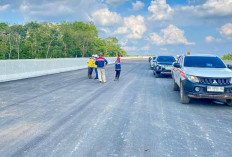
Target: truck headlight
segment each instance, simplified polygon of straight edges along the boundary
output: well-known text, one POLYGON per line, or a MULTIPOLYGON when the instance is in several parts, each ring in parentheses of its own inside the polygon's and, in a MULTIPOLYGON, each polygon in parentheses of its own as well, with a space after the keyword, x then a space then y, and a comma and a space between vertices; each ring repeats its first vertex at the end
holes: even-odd
POLYGON ((199 83, 199 79, 195 76, 191 75, 187 75, 186 73, 186 78, 190 81, 194 83, 199 83))
POLYGON ((163 65, 158 65, 158 69, 160 69, 160 71, 163 67, 163 65))

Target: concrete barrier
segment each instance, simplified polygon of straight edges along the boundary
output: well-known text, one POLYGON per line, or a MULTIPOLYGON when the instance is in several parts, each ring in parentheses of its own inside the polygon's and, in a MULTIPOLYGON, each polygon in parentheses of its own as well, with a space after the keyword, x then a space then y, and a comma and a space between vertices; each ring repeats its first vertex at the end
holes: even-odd
MULTIPOLYGON (((34 59, 28 60, 30 59, 24 60, 1 60, 0 63, 0 82, 2 82, 21 79, 40 76, 57 73, 75 70, 86 68, 87 68, 87 62, 90 58, 68 58, 62 59, 64 58, 60 59, 34 59)), ((114 63, 114 62, 116 58, 112 57, 113 58, 105 58, 108 60, 109 64, 114 63)))

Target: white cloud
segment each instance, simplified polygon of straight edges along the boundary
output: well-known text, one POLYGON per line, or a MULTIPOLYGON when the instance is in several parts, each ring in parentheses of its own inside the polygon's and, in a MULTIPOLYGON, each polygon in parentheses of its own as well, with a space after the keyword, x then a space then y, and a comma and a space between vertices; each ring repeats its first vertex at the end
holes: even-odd
POLYGON ((220 34, 226 35, 227 36, 232 35, 232 23, 228 23, 226 24, 220 28, 220 34))
POLYGON ((109 34, 111 32, 109 28, 105 28, 103 27, 98 29, 101 29, 99 30, 107 34, 109 34))
POLYGON ((49 1, 46 3, 42 3, 41 5, 37 5, 37 3, 30 2, 29 0, 25 0, 20 6, 20 11, 25 12, 26 12, 31 15, 38 15, 36 14, 48 15, 55 14, 53 15, 59 14, 64 11, 66 10, 64 9, 69 9, 70 12, 69 6, 65 5, 65 1, 63 2, 58 1, 56 2, 49 2, 49 1), (44 10, 45 11, 43 11, 39 8, 42 6, 44 10))
POLYGON ((25 22, 30 21, 35 21, 33 20, 40 21, 58 22, 63 21, 82 21, 86 22, 91 20, 89 15, 90 15, 97 10, 101 8, 106 8, 105 4, 103 4, 96 0, 77 0, 79 1, 73 0, 44 0, 40 1, 36 0, 18 0, 13 3, 12 4, 12 9, 19 11, 24 17, 25 21, 25 22))
POLYGON ((143 47, 140 49, 144 51, 150 50, 150 47, 147 45, 143 47))
POLYGON ((9 9, 9 4, 5 4, 7 5, 3 5, 1 6, 0 4, 0 11, 5 11, 8 7, 9 9))
POLYGON ((127 1, 130 1, 128 0, 106 0, 107 3, 114 6, 117 6, 127 1))
POLYGON ((204 16, 202 17, 211 16, 225 16, 232 15, 232 0, 207 0, 205 3, 197 5, 187 6, 181 7, 182 10, 186 12, 186 11, 191 12, 199 16, 204 16))
POLYGON ((119 43, 122 47, 123 46, 127 45, 128 41, 128 39, 123 39, 119 41, 119 43))
POLYGON ((121 20, 122 20, 120 15, 115 12, 108 11, 110 10, 107 8, 105 8, 103 9, 98 10, 92 14, 92 18, 95 23, 103 26, 112 26, 121 22, 121 20))
POLYGON ((150 39, 153 44, 160 45, 165 45, 166 43, 164 39, 156 33, 151 33, 150 35, 150 39))
POLYGON ((152 15, 147 19, 152 20, 168 20, 172 18, 172 15, 174 11, 173 10, 166 2, 166 0, 153 0, 155 1, 151 1, 151 3, 149 7, 148 6, 148 11, 152 13, 152 15))
POLYGON ((205 41, 208 43, 214 42, 215 40, 215 38, 211 36, 207 36, 206 38, 205 36, 205 41))
POLYGON ((124 34, 128 33, 129 29, 126 27, 119 27, 115 32, 115 34, 124 34))
POLYGON ((127 34, 127 36, 126 37, 130 39, 140 39, 144 36, 143 35, 146 31, 146 27, 144 21, 144 17, 140 15, 136 16, 132 15, 133 16, 125 17, 124 19, 124 23, 123 27, 119 27, 115 32, 115 34, 127 34))
POLYGON ((136 3, 132 3, 133 9, 135 11, 141 10, 144 6, 144 3, 140 1, 136 1, 136 3))
POLYGON ((128 47, 130 46, 124 46, 126 47, 121 47, 126 51, 137 51, 137 48, 134 46, 128 47))
POLYGON ((168 45, 181 44, 188 45, 192 45, 195 43, 190 42, 189 43, 184 35, 184 31, 180 29, 173 25, 169 25, 166 29, 162 29, 161 31, 161 35, 159 35, 156 33, 151 33, 150 36, 150 40, 151 40, 153 44, 158 45, 168 45))
POLYGON ((63 14, 71 14, 75 12, 69 7, 71 6, 67 5, 67 1, 55 1, 44 3, 40 5, 35 4, 30 2, 29 0, 25 0, 21 5, 20 7, 20 11, 27 14, 31 16, 37 16, 35 15, 44 16, 55 16, 63 14), (41 9, 42 8, 44 9, 41 9))
POLYGON ((209 43, 216 42, 221 42, 222 40, 223 39, 219 39, 212 36, 206 36, 205 38, 205 42, 209 43))
POLYGON ((122 48, 127 51, 131 52, 132 51, 138 51, 136 52, 141 51, 146 51, 150 50, 150 48, 147 44, 146 46, 144 46, 140 48, 139 48, 135 46, 123 46, 122 48))

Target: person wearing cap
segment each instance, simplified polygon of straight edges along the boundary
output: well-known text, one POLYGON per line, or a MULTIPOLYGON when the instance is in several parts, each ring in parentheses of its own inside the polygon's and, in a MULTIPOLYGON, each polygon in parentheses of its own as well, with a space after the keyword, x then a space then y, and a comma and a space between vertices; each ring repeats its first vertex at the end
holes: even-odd
POLYGON ((121 69, 121 62, 120 57, 118 54, 117 60, 115 62, 115 72, 116 70, 115 80, 113 81, 115 81, 119 80, 121 69))
MULTIPOLYGON (((94 64, 94 68, 95 72, 96 75, 94 79, 98 79, 98 73, 97 66, 98 65, 94 64)), ((95 55, 94 56, 94 60, 96 64, 97 57, 99 56, 95 55)))
POLYGON ((100 83, 106 83, 105 68, 108 63, 108 61, 104 58, 102 53, 100 53, 98 59, 97 57, 96 63, 98 70, 98 78, 100 83))
POLYGON ((92 75, 93 69, 95 65, 94 56, 93 56, 89 59, 88 64, 88 78, 91 79, 92 79, 92 75))

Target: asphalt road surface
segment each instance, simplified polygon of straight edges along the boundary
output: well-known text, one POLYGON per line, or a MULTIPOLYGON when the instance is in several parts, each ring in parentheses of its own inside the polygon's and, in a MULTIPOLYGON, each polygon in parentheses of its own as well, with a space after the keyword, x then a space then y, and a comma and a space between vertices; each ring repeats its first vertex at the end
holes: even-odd
POLYGON ((194 156, 205 157, 232 157, 232 108, 226 106, 224 102, 217 101, 195 100, 190 104, 181 104, 179 92, 172 91, 171 86, 171 78, 166 76, 163 78, 155 78, 151 70, 147 61, 128 61, 122 65, 122 73, 120 81, 114 82, 114 65, 109 65, 106 70, 107 78, 107 84, 99 84, 97 80, 87 80, 87 69, 16 81, 9 82, 0 84, 0 157, 6 157, 10 156, 17 157, 25 156, 30 157, 36 156, 45 157, 126 157, 147 157, 163 157, 167 156, 182 157, 190 157, 194 156))

